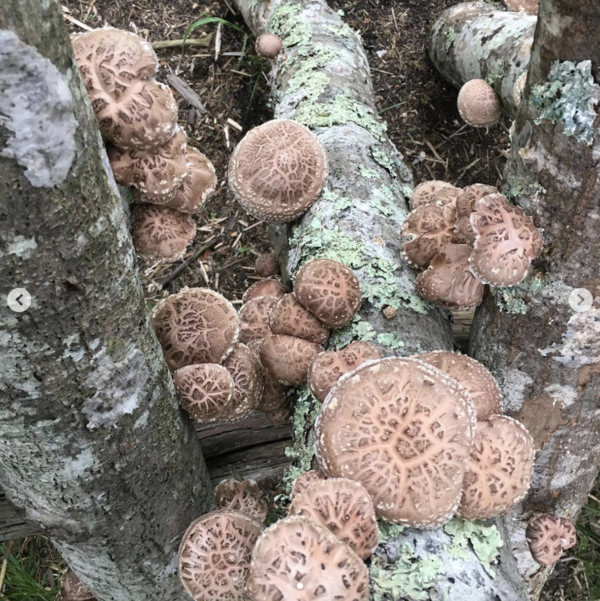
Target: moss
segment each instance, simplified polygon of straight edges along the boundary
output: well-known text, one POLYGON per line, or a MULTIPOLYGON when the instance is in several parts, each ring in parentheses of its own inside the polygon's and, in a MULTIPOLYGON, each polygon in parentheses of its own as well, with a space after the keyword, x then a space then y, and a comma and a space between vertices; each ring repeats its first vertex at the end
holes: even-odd
POLYGON ((490 526, 486 526, 476 521, 469 521, 456 518, 444 526, 444 531, 452 538, 452 544, 445 548, 452 556, 458 559, 468 559, 468 554, 467 550, 470 546, 477 556, 485 570, 494 578, 495 573, 491 566, 492 563, 495 563, 499 555, 499 551, 503 544, 502 538, 498 530, 495 525, 490 526))
POLYGON ((379 540, 379 544, 383 545, 387 543, 391 539, 397 538, 404 530, 404 527, 384 520, 378 520, 379 540))

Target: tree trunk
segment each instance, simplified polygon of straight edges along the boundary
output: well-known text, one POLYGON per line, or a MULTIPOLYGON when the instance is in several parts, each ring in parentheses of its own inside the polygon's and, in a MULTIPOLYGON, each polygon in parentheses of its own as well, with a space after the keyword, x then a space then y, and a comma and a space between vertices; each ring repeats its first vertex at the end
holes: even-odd
POLYGON ((499 96, 506 112, 511 116, 516 115, 520 98, 520 91, 515 92, 515 86, 521 77, 527 72, 537 17, 520 13, 502 11, 482 2, 470 2, 456 5, 443 12, 432 27, 429 51, 432 62, 444 78, 458 89, 471 79, 484 79, 493 87, 499 96))
POLYGON ((126 219, 89 102, 77 72, 58 1, 5 0, 0 8, 0 278, 3 299, 15 287, 26 288, 33 298, 30 310, 15 314, 3 302, 0 311, 0 481, 10 500, 51 537, 61 554, 100 601, 184 600, 186 596, 175 574, 174 559, 180 535, 191 521, 210 507, 212 492, 201 452, 191 424, 181 416, 168 370, 146 314, 146 308, 126 219))

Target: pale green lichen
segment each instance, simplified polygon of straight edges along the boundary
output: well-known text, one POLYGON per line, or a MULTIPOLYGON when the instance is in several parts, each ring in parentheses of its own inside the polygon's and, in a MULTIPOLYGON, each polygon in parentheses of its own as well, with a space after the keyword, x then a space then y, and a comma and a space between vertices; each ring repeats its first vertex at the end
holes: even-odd
POLYGON ((454 29, 450 28, 444 32, 446 39, 445 47, 446 45, 446 51, 449 51, 458 38, 458 34, 457 33, 454 29))
POLYGON ((595 83, 592 71, 592 64, 590 59, 576 64, 571 61, 555 61, 552 66, 546 84, 534 86, 531 96, 532 101, 539 111, 539 116, 535 122, 539 124, 545 119, 556 124, 560 123, 564 125, 563 133, 567 136, 572 136, 588 145, 592 144, 596 133, 594 125, 597 115, 595 108, 600 99, 600 87, 595 83))
POLYGON ((397 538, 404 530, 405 527, 383 520, 378 521, 379 539, 379 544, 383 545, 387 543, 391 539, 397 538))
POLYGON ((398 338, 394 333, 381 333, 377 335, 377 342, 380 344, 393 350, 404 347, 404 342, 398 338))
POLYGON ((296 4, 281 4, 276 7, 271 16, 267 25, 267 31, 275 34, 280 37, 285 48, 289 48, 299 44, 309 44, 312 38, 312 31, 311 26, 300 18, 301 6, 296 4))
POLYGON ((455 558, 466 560, 469 555, 467 550, 470 546, 477 556, 480 562, 486 571, 491 577, 495 577, 495 573, 491 566, 498 559, 503 542, 502 538, 496 526, 486 526, 476 521, 469 521, 455 518, 444 526, 444 531, 452 538, 452 544, 445 547, 446 551, 455 558))
POLYGON ((390 156, 379 148, 375 146, 371 146, 370 150, 372 158, 389 173, 391 177, 395 179, 397 176, 397 172, 393 161, 390 156))
POLYGON ((381 176, 379 172, 373 169, 368 168, 361 164, 360 169, 360 173, 364 178, 369 179, 380 179, 381 176))
POLYGON ((444 573, 444 564, 439 557, 432 555, 422 558, 417 556, 411 544, 407 542, 401 545, 399 559, 393 564, 385 566, 379 559, 374 559, 369 570, 373 601, 383 601, 387 599, 396 599, 405 598, 417 601, 425 601, 429 599, 428 589, 434 585, 439 576, 444 573))
POLYGON ((527 177, 514 174, 510 174, 506 179, 502 189, 505 196, 510 199, 525 198, 530 198, 538 194, 546 194, 546 189, 539 183, 527 177))
POLYGON ((509 314, 527 314, 527 306, 523 299, 515 295, 513 290, 509 288, 505 288, 489 287, 495 299, 497 307, 501 312, 509 314))

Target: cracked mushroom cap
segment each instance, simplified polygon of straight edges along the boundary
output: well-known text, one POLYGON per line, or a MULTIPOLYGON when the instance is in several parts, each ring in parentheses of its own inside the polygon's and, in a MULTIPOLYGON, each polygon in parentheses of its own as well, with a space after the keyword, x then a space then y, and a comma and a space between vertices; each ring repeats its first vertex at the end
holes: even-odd
POLYGON ((68 567, 61 578, 61 590, 55 601, 96 601, 94 597, 83 584, 73 571, 68 567))
POLYGON ((526 278, 531 261, 539 256, 542 250, 542 236, 530 217, 519 207, 509 204, 501 194, 490 194, 476 202, 474 211, 469 218, 476 235, 473 252, 469 259, 471 271, 485 283, 501 287, 515 286, 526 278))
POLYGON ((439 250, 427 269, 416 277, 415 288, 420 297, 428 302, 436 303, 449 310, 462 311, 474 309, 482 302, 486 285, 471 272, 469 261, 473 249, 465 244, 447 244, 439 250))
POLYGON ((463 85, 459 93, 457 103, 459 112, 462 119, 469 125, 475 127, 484 127, 492 125, 500 119, 502 112, 502 106, 498 96, 494 89, 484 80, 480 79, 475 79, 469 81, 463 85))
POLYGON ((309 311, 298 301, 293 293, 290 293, 285 295, 274 304, 270 312, 268 319, 269 326, 272 333, 293 336, 319 344, 325 343, 329 336, 329 330, 309 311))
POLYGON ((160 206, 150 205, 134 205, 132 209, 132 236, 135 249, 138 255, 143 258, 154 261, 159 260, 176 260, 182 258, 186 250, 195 237, 196 233, 196 224, 192 217, 178 211, 160 206))
POLYGON ((381 359, 381 353, 373 343, 362 341, 356 341, 339 351, 328 351, 317 354, 311 363, 308 375, 308 381, 311 392, 319 402, 323 402, 331 390, 343 375, 354 370, 367 361, 381 359))
POLYGON ((394 523, 423 528, 436 527, 445 523, 453 516, 460 501, 464 476, 473 441, 475 411, 466 391, 455 379, 426 363, 413 359, 390 358, 366 364, 343 377, 327 398, 316 424, 316 450, 320 465, 327 476, 347 478, 361 482, 372 497, 378 517, 394 523))
POLYGON ((264 338, 260 351, 260 361, 266 371, 278 382, 291 386, 298 386, 306 380, 310 364, 314 356, 322 351, 322 347, 318 344, 296 337, 285 335, 272 335, 264 338))
MULTIPOLYGON (((280 422, 291 409, 290 400, 287 394, 290 388, 289 386, 276 381, 266 369, 263 369, 263 391, 259 402, 258 409, 266 414, 270 421, 275 422, 280 422)), ((260 363, 260 349, 262 345, 262 339, 249 343, 248 346, 260 363)), ((277 426, 282 424, 273 424, 277 426)), ((286 421, 281 423, 287 423, 286 421)))
POLYGON ((165 144, 144 150, 138 149, 125 150, 115 147, 110 148, 108 154, 112 170, 116 181, 123 186, 137 188, 146 202, 162 205, 172 200, 176 193, 177 189, 188 175, 188 165, 186 159, 187 138, 183 130, 178 129, 176 134, 165 144))
POLYGON ((232 478, 228 478, 220 482, 215 489, 215 502, 218 508, 222 509, 242 512, 255 518, 262 521, 266 518, 268 510, 268 506, 256 481, 249 479, 244 480, 240 482, 232 478))
POLYGON ((216 421, 226 411, 233 401, 234 389, 234 380, 227 369, 217 364, 206 363, 187 366, 176 370, 173 377, 181 407, 187 412, 194 421, 201 423, 216 421))
POLYGON ((259 537, 252 555, 248 591, 252 601, 312 601, 316 599, 347 601, 369 601, 369 576, 365 564, 345 543, 339 540, 328 530, 307 517, 293 516, 279 521, 269 528, 259 537))
POLYGON ((475 435, 475 440, 467 466, 464 480, 463 495, 457 513, 459 517, 470 520, 475 519, 486 519, 501 515, 524 498, 529 488, 533 469, 534 455, 533 439, 527 430, 520 422, 505 416, 493 415, 487 420, 478 422, 475 435))
POLYGON ((456 218, 456 208, 451 205, 428 204, 419 207, 409 213, 402 226, 401 236, 409 239, 402 245, 402 256, 409 265, 415 268, 422 269, 427 268, 436 255, 443 246, 453 242, 455 238, 454 229, 456 218))
POLYGON ((283 47, 282 40, 275 34, 266 33, 261 35, 257 38, 255 46, 256 48, 256 52, 261 56, 268 59, 275 59, 281 51, 283 47))
POLYGON ((325 480, 326 478, 322 472, 315 470, 310 470, 297 477, 292 486, 290 496, 292 501, 299 495, 306 490, 307 487, 316 482, 325 480))
POLYGON ((236 344, 233 351, 222 364, 231 373, 234 383, 234 392, 232 404, 220 415, 220 421, 233 422, 241 420, 249 416, 258 407, 263 390, 263 382, 262 369, 259 361, 253 352, 244 344, 236 344))
POLYGON ((294 220, 308 210, 320 195, 327 177, 327 161, 324 149, 315 135, 305 126, 290 120, 272 120, 249 131, 234 150, 229 167, 229 184, 237 199, 245 210, 254 216, 272 223, 284 223, 294 220))
POLYGON ((271 296, 264 296, 254 298, 246 303, 240 308, 239 315, 241 331, 240 342, 246 344, 256 341, 261 340, 272 333, 269 327, 269 315, 274 305, 278 302, 276 298, 271 296))
POLYGON ((487 195, 499 193, 496 187, 480 184, 475 184, 466 187, 461 191, 457 199, 456 205, 457 211, 457 218, 455 227, 455 231, 457 235, 457 242, 473 245, 475 241, 476 235, 470 223, 470 216, 474 209, 476 202, 487 195))
POLYGON ((175 370, 185 366, 200 363, 221 363, 232 350, 239 337, 240 331, 238 316, 232 304, 219 293, 205 288, 185 288, 178 293, 162 300, 152 311, 152 323, 169 367, 175 370))
POLYGON ((458 197, 461 193, 461 189, 452 186, 450 187, 445 187, 435 192, 431 197, 431 203, 443 205, 450 205, 455 207, 458 197))
POLYGON ((244 305, 255 298, 265 296, 270 296, 279 299, 289 292, 289 291, 278 279, 272 278, 259 280, 247 289, 242 298, 244 305))
POLYGON ((543 514, 532 520, 528 525, 526 532, 526 536, 531 554, 536 562, 545 566, 555 564, 562 556, 564 551, 571 548, 577 544, 577 535, 575 526, 570 520, 549 514, 543 514))
POLYGON ((244 513, 233 511, 217 511, 205 515, 192 523, 184 535, 179 549, 178 568, 180 581, 191 598, 197 601, 247 601, 246 586, 249 575, 252 551, 263 529, 262 522, 244 513))
POLYGON ((418 360, 426 362, 454 378, 464 387, 473 402, 478 420, 485 420, 493 415, 502 414, 502 399, 499 387, 491 372, 481 363, 467 356, 457 353, 439 350, 420 354, 415 356, 418 360))
POLYGON ((432 196, 439 191, 445 188, 453 189, 454 187, 449 183, 438 180, 433 180, 429 181, 426 181, 416 186, 411 196, 410 203, 411 211, 422 205, 432 203, 432 196))
POLYGON ((276 254, 272 252, 258 255, 255 264, 255 272, 261 277, 270 277, 278 274, 280 268, 278 258, 276 254))
POLYGON ((361 559, 365 560, 369 558, 378 544, 379 534, 375 512, 371 498, 365 488, 358 482, 342 478, 334 478, 312 483, 300 494, 295 497, 291 504, 289 511, 290 516, 297 515, 306 516, 330 530, 338 539, 346 543, 361 559))
POLYGON ((522 11, 528 14, 537 14, 539 9, 539 0, 505 0, 508 10, 518 12, 522 11))
POLYGON ((358 311, 362 298, 360 283, 357 277, 349 267, 337 261, 326 259, 308 261, 298 272, 294 288, 294 294, 299 302, 322 323, 330 328, 341 328, 348 324, 358 311))

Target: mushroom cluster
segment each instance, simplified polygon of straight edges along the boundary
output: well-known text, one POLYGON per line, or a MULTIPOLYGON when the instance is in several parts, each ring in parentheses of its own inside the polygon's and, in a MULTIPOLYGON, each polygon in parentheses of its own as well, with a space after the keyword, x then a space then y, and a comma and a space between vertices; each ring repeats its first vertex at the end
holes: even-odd
POLYGON ((196 226, 192 215, 198 213, 216 188, 217 180, 213 165, 200 151, 187 145, 187 137, 177 124, 177 105, 170 88, 154 79, 158 64, 157 58, 150 44, 133 33, 108 27, 104 27, 75 36, 72 41, 75 58, 103 136, 109 145, 108 154, 115 179, 119 184, 132 188, 135 205, 133 212, 133 241, 138 255, 151 260, 175 260, 182 257, 196 233, 196 226))
POLYGON ((502 287, 514 286, 526 278, 531 262, 542 253, 542 240, 540 232, 522 209, 511 204, 492 186, 476 184, 460 189, 441 181, 427 181, 416 187, 410 201, 411 211, 403 223, 401 234, 406 240, 402 248, 403 257, 409 265, 421 271, 416 280, 416 290, 423 299, 454 311, 473 309, 482 302, 486 284, 502 287))

